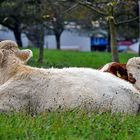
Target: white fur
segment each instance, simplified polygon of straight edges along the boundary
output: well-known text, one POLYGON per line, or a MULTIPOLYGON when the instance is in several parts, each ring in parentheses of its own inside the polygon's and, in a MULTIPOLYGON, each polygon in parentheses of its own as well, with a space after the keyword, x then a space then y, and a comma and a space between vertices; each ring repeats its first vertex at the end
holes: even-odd
POLYGON ((131 73, 136 80, 135 84, 134 85, 140 92, 140 57, 135 57, 130 59, 129 58, 127 65, 126 66, 128 74, 131 73))
POLYGON ((140 94, 138 90, 131 84, 109 73, 105 73, 100 71, 88 68, 74 68, 52 69, 54 68, 49 69, 35 68, 27 66, 13 53, 9 53, 7 57, 8 62, 3 66, 0 67, 0 111, 25 111, 31 113, 38 113, 43 112, 47 110, 49 111, 60 110, 73 109, 77 107, 91 111, 98 111, 105 112, 103 111, 119 112, 136 113, 139 111, 140 101, 140 94))
POLYGON ((67 109, 71 109, 77 107, 85 108, 89 110, 109 111, 116 112, 123 112, 136 113, 138 110, 140 102, 139 96, 139 92, 129 83, 114 76, 108 73, 104 73, 96 70, 85 68, 75 68, 53 69, 43 69, 33 68, 26 66, 19 66, 24 68, 25 72, 17 71, 16 75, 9 79, 5 84, 1 85, 0 90, 1 95, 0 102, 0 108, 3 110, 16 110, 18 111, 24 108, 28 109, 29 108, 31 112, 36 113, 42 112, 46 110, 67 109), (29 70, 28 74, 25 69, 29 70))

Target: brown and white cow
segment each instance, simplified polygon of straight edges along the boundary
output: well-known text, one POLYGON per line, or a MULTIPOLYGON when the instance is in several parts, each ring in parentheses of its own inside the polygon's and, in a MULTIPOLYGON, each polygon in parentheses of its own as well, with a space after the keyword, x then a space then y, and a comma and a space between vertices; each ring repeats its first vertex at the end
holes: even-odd
POLYGON ((134 84, 136 81, 136 79, 134 78, 132 73, 128 73, 127 69, 126 64, 123 64, 115 62, 113 62, 106 64, 106 65, 99 69, 99 70, 103 72, 107 72, 112 74, 120 78, 130 82, 130 83, 134 84))
MULTIPOLYGON (((86 109, 90 111, 97 110, 102 112, 103 111, 119 112, 136 113, 139 111, 140 103, 140 93, 132 84, 117 77, 111 74, 88 68, 67 68, 59 69, 53 68, 47 69, 30 67, 25 63, 31 58, 32 54, 31 50, 20 50, 15 42, 7 40, 0 42, 0 110, 5 112, 16 111, 25 111, 33 114, 48 111, 72 109, 79 107, 79 108, 86 109)), ((127 68, 128 66, 128 72, 133 73, 134 77, 138 82, 136 82, 136 86, 139 86, 139 81, 140 73, 139 75, 140 58, 132 58, 132 60, 128 61, 127 68), (136 61, 135 63, 132 61, 136 61)))

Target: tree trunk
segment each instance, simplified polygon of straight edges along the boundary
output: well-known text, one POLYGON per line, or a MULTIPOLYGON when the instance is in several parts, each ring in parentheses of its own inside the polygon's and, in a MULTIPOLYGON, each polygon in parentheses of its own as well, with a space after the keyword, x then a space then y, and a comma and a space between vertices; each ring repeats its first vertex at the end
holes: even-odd
POLYGON ((138 55, 140 58, 140 38, 139 41, 139 50, 138 55))
POLYGON ((56 46, 59 51, 61 48, 60 44, 61 46, 60 42, 60 38, 61 34, 57 34, 55 35, 56 37, 56 45, 58 46, 56 46))
POLYGON ((44 43, 44 29, 42 25, 39 25, 37 28, 37 36, 38 34, 37 41, 37 46, 39 49, 39 54, 38 63, 42 64, 43 63, 44 55, 44 45, 43 47, 44 43))
POLYGON ((111 52, 111 47, 110 42, 111 44, 110 33, 108 29, 108 36, 107 40, 108 40, 107 52, 111 52))
POLYGON ((43 63, 44 53, 44 48, 42 43, 39 48, 39 54, 38 63, 42 64, 43 63))
POLYGON ((16 41, 20 48, 21 46, 22 48, 22 44, 21 33, 17 27, 15 30, 14 28, 14 32, 13 30, 16 41))
POLYGON ((119 59, 117 46, 117 42, 116 37, 117 39, 116 30, 116 26, 113 19, 110 19, 109 21, 110 33, 110 37, 111 37, 110 41, 112 56, 112 61, 115 62, 119 62, 119 59))
POLYGON ((38 58, 37 62, 41 64, 43 63, 44 55, 44 45, 43 47, 44 43, 44 26, 41 24, 37 24, 39 25, 33 25, 26 29, 28 31, 25 32, 27 36, 34 46, 38 48, 39 49, 38 58))

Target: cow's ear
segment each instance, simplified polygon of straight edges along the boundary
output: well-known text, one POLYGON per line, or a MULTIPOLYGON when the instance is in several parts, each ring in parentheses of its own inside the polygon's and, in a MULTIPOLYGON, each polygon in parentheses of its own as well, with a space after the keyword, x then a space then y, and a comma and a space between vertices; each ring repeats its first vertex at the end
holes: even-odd
POLYGON ((3 60, 3 56, 4 56, 2 51, 0 49, 0 65, 1 65, 3 60))
POLYGON ((31 50, 27 49, 25 50, 21 50, 17 52, 17 56, 24 62, 27 62, 33 55, 31 50))

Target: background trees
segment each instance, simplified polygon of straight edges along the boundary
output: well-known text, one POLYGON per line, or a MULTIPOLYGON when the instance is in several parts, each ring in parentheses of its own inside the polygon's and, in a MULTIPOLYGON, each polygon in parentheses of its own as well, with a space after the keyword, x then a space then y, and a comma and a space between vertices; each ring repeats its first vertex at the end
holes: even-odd
POLYGON ((130 0, 95 0, 76 0, 75 2, 81 5, 85 6, 90 9, 95 13, 97 13, 101 16, 99 17, 103 17, 102 19, 108 24, 109 28, 109 33, 111 38, 110 41, 112 56, 112 61, 120 62, 119 61, 119 59, 117 47, 117 28, 121 25, 127 23, 132 22, 138 19, 137 13, 133 10, 136 9, 137 5, 137 0, 132 1, 130 0))
POLYGON ((4 0, 6 1, 1 1, 0 6, 0 24, 2 24, 2 25, 7 27, 11 30, 12 30, 15 36, 17 42, 19 46, 22 46, 21 35, 21 31, 20 26, 21 28, 21 22, 20 20, 23 14, 24 13, 19 12, 21 11, 20 8, 21 2, 20 2, 17 0, 13 0, 12 2, 9 0, 4 0))
POLYGON ((63 13, 65 9, 66 8, 57 1, 53 0, 43 0, 42 4, 44 5, 44 11, 43 9, 44 19, 47 21, 45 22, 49 22, 51 26, 50 25, 49 29, 50 27, 53 32, 56 38, 57 45, 57 49, 60 49, 60 38, 62 31, 63 33, 64 27, 64 18, 63 13))
POLYGON ((44 32, 44 25, 43 16, 41 11, 42 9, 41 4, 42 4, 40 0, 6 0, 0 3, 0 24, 7 27, 11 30, 12 30, 15 36, 17 42, 19 46, 22 46, 21 33, 24 32, 27 36, 34 46, 38 47, 40 51, 39 52, 39 56, 38 60, 41 64, 43 61, 43 56, 44 32))
POLYGON ((92 30, 94 30, 92 23, 96 21, 100 22, 100 28, 104 27, 107 31, 109 29, 109 36, 111 37, 110 42, 112 54, 112 61, 119 61, 118 53, 117 48, 117 44, 116 46, 118 36, 123 36, 128 39, 138 36, 138 30, 133 30, 138 28, 138 0, 132 0, 134 1, 128 0, 11 0, 0 0, 0 24, 5 26, 12 30, 15 36, 17 43, 22 47, 21 33, 24 32, 32 43, 35 46, 39 48, 39 58, 38 60, 40 63, 43 62, 43 51, 44 37, 45 33, 51 31, 56 37, 57 45, 57 49, 60 49, 60 40, 61 34, 65 28, 66 24, 72 21, 79 25, 81 30, 81 28, 92 30))

